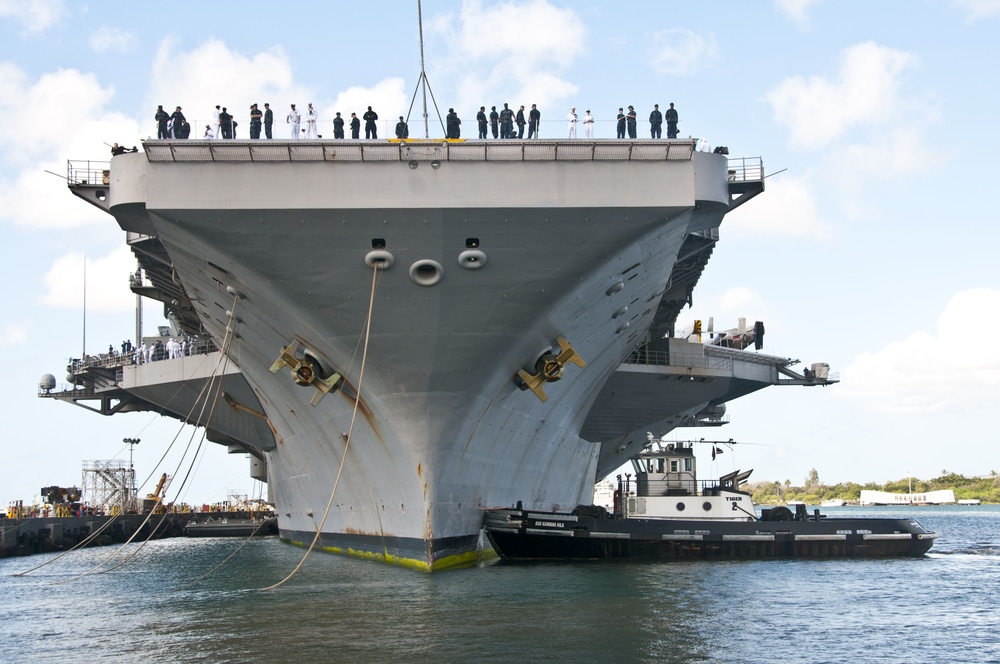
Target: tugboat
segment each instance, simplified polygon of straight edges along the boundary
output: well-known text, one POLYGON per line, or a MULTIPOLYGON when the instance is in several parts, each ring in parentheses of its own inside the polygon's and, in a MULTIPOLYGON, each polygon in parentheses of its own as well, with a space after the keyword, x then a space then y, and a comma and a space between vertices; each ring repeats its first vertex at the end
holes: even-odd
POLYGON ((631 474, 619 475, 612 514, 601 506, 581 505, 570 511, 524 509, 520 501, 514 509, 493 509, 486 512, 484 527, 490 542, 503 560, 570 559, 816 558, 918 556, 927 553, 938 535, 925 529, 915 519, 867 518, 827 518, 817 509, 810 515, 804 505, 797 505, 795 512, 784 506, 757 509, 750 494, 740 488, 752 472, 737 470, 710 481, 697 481, 694 441, 666 443, 653 439, 632 462, 635 474, 633 487, 631 474))

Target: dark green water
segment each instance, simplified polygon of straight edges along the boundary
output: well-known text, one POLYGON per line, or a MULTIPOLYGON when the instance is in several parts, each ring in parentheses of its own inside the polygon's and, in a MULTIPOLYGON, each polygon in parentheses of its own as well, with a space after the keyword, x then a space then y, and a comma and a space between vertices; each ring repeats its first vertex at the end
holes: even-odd
POLYGON ((254 540, 224 566, 200 582, 190 582, 222 561, 241 541, 176 539, 150 543, 133 561, 117 570, 57 585, 105 559, 114 549, 92 549, 73 554, 24 578, 12 576, 52 556, 0 560, 0 662, 579 662, 683 662, 1000 661, 1000 510, 996 507, 823 510, 831 515, 914 516, 941 535, 930 555, 918 559, 862 560, 486 565, 430 575, 316 552, 293 580, 275 591, 261 591, 295 567, 303 552, 274 539, 254 540))

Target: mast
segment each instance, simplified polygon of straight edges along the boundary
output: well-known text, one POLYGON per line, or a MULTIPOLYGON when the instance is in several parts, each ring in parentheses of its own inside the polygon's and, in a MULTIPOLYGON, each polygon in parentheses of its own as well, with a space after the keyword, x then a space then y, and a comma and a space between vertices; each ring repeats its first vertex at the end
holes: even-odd
POLYGON ((424 138, 429 138, 429 118, 427 100, 428 91, 430 93, 432 102, 444 133, 444 125, 425 71, 424 46, 422 27, 422 15, 421 0, 417 0, 418 8, 418 23, 420 55, 420 73, 417 84, 406 119, 408 124, 418 90, 422 92, 423 113, 424 131, 425 129, 424 138))

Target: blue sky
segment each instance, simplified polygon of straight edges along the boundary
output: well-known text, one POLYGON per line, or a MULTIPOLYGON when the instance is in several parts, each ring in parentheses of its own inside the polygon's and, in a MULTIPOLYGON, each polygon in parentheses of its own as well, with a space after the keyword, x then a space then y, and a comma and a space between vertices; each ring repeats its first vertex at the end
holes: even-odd
MULTIPOLYGON (((990 337, 1000 326, 997 216, 989 199, 996 172, 998 88, 992 82, 1000 55, 1000 0, 776 0, 772 2, 674 1, 649 5, 559 0, 426 0, 423 4, 427 75, 442 113, 454 106, 471 134, 479 105, 539 104, 543 137, 562 137, 569 107, 594 112, 598 136, 607 136, 618 107, 634 104, 642 120, 656 103, 678 105, 681 134, 728 146, 732 156, 762 157, 769 177, 766 193, 726 218, 720 242, 679 326, 713 316, 717 328, 732 327, 740 316, 766 323, 765 352, 830 365, 843 381, 830 389, 772 388, 729 405, 730 424, 718 431, 678 431, 677 438, 718 436, 760 444, 720 458, 720 470, 756 467, 755 479, 802 481, 814 466, 824 482, 936 476, 943 469, 975 475, 999 469, 996 429, 988 415, 1000 395, 1000 346, 990 337)), ((39 376, 50 372, 62 381, 66 359, 82 351, 82 261, 87 263, 87 351, 98 352, 132 334, 135 302, 126 285, 134 265, 115 221, 78 201, 51 172, 64 173, 67 159, 107 159, 109 142, 132 145, 153 134, 155 105, 181 106, 198 133, 216 104, 227 105, 246 130, 249 104, 270 102, 281 124, 290 103, 315 103, 325 134, 335 111, 360 113, 371 103, 385 121, 406 113, 420 71, 415 1, 313 3, 301 12, 270 3, 244 2, 231 11, 200 9, 181 12, 143 2, 0 1, 0 269, 7 292, 0 328, 4 438, 0 446, 0 501, 31 499, 42 485, 79 483, 81 461, 120 455, 124 437, 141 437, 135 460, 141 479, 177 432, 174 421, 145 413, 103 417, 35 397, 39 376)), ((228 491, 253 491, 245 459, 211 444, 186 497, 195 502, 222 500, 228 491)), ((148 305, 147 332, 158 310, 148 305)))

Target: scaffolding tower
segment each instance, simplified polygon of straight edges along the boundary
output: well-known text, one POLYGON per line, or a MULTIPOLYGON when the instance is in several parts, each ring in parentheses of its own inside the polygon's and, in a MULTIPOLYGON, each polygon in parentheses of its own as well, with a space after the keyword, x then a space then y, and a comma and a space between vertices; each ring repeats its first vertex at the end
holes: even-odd
POLYGON ((123 460, 114 459, 112 460, 84 461, 82 474, 83 496, 97 513, 110 514, 121 514, 137 511, 136 498, 135 475, 134 470, 123 460))

